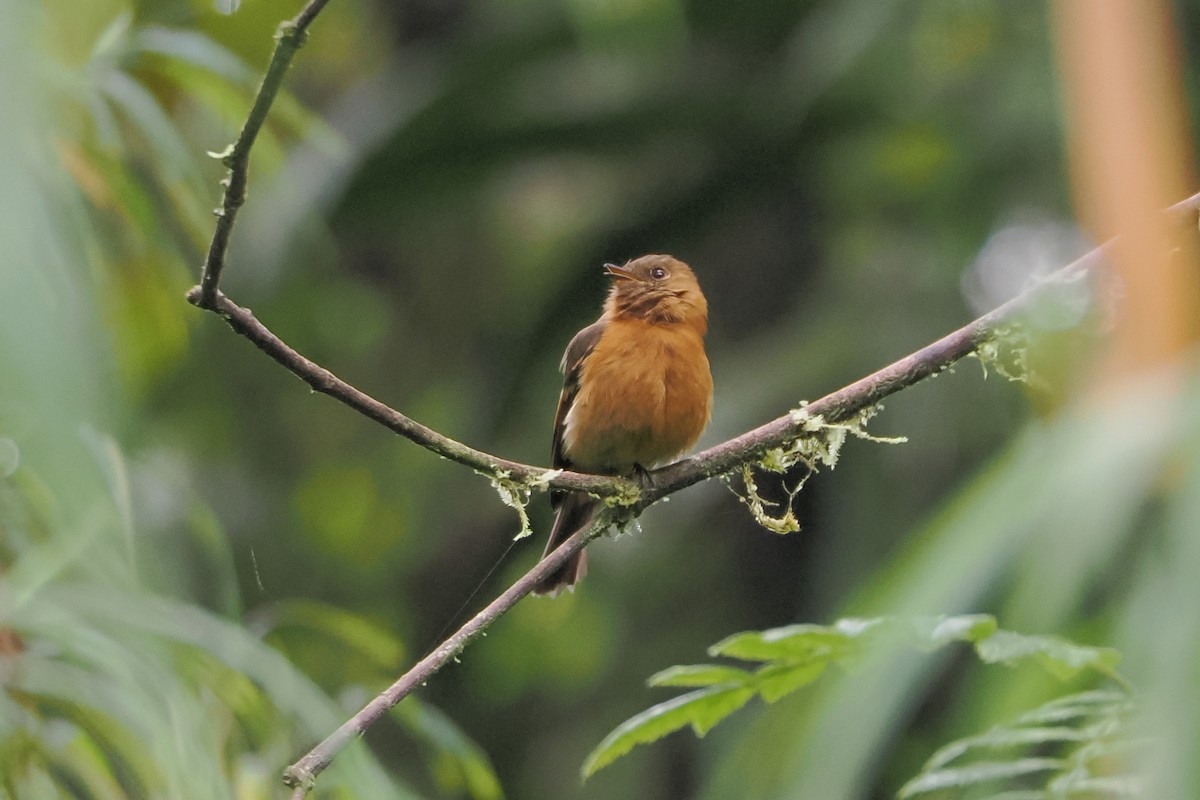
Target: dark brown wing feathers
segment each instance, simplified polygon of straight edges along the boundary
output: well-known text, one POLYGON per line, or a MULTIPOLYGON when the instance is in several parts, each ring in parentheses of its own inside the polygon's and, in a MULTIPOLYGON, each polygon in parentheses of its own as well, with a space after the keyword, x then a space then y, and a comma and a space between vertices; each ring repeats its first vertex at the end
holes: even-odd
MULTIPOLYGON (((603 319, 584 328, 573 337, 564 354, 560 367, 564 375, 564 385, 561 393, 554 420, 551 462, 553 468, 571 469, 572 464, 563 451, 563 444, 562 440, 566 416, 578 391, 580 371, 583 362, 592 351, 607 325, 603 319)), ((562 499, 563 492, 551 492, 552 507, 558 509, 562 499)))
MULTIPOLYGON (((560 367, 564 375, 564 384, 555 416, 552 447, 552 467, 569 469, 573 466, 564 451, 563 436, 565 421, 578 390, 582 364, 594 348, 605 328, 607 322, 600 320, 577 333, 566 349, 560 367)), ((551 503, 557 514, 542 558, 589 521, 596 508, 595 501, 585 493, 554 491, 550 493, 551 503)), ((540 583, 534 592, 540 594, 557 595, 563 588, 574 585, 586 572, 586 551, 580 551, 540 583)))

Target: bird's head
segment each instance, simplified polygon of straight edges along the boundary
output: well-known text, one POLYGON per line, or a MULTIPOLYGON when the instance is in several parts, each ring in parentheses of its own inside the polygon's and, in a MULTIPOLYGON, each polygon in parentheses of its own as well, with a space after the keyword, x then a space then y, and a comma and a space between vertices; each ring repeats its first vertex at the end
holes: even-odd
POLYGON ((604 264, 604 270, 614 280, 605 305, 605 314, 614 319, 634 318, 663 323, 683 322, 697 325, 703 332, 707 324, 707 303, 694 274, 688 265, 668 255, 652 254, 631 260, 624 265, 604 264))

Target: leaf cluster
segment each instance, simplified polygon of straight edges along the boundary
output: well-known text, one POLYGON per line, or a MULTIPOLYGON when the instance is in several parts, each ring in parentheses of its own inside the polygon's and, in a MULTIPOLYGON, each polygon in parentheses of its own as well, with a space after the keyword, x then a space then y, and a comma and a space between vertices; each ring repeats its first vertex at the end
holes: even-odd
POLYGON ((1026 635, 1000 629, 990 614, 907 618, 845 618, 826 626, 805 624, 734 634, 709 648, 709 655, 754 664, 747 666, 719 663, 673 666, 650 677, 650 686, 694 688, 689 692, 655 705, 618 726, 590 753, 581 770, 587 778, 640 744, 650 743, 687 726, 700 737, 757 696, 770 704, 817 680, 831 664, 850 669, 885 639, 929 653, 956 642, 970 643, 981 663, 1014 665, 1031 660, 1059 679, 1068 680, 1084 670, 1092 670, 1118 681, 1122 680, 1115 669, 1120 655, 1110 648, 1082 646, 1057 637, 1026 635))
POLYGON ((1125 691, 1099 690, 1072 694, 1052 700, 988 731, 953 741, 934 753, 916 776, 899 790, 899 799, 974 796, 977 791, 997 800, 1050 800, 1073 798, 1113 800, 1143 796, 1144 780, 1129 771, 1129 756, 1139 744, 1130 741, 1125 727, 1137 704, 1125 691))

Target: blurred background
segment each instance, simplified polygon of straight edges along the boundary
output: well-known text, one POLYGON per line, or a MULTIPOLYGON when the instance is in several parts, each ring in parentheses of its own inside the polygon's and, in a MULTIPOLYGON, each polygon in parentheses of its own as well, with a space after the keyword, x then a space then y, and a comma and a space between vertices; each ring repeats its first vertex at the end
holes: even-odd
MULTIPOLYGON (((561 354, 572 333, 596 318, 607 286, 599 265, 659 251, 692 264, 710 300, 715 414, 701 447, 717 443, 865 375, 964 324, 1119 229, 1133 212, 1102 200, 1126 195, 1160 207, 1197 190, 1191 168, 1200 8, 1193 2, 1139 4, 1115 34, 1150 77, 1124 68, 1119 47, 1092 63, 1082 13, 1043 4, 922 0, 521 0, 334 0, 316 21, 252 157, 249 198, 237 225, 222 289, 295 348, 371 395, 455 439, 514 460, 547 465, 561 354), (1164 134, 1151 147, 1093 144, 1142 121, 1164 134), (1116 163, 1151 179, 1145 192, 1097 178, 1116 163), (1131 87, 1146 109, 1120 105, 1123 75, 1131 87)), ((505 553, 520 524, 486 482, 317 395, 182 296, 199 278, 224 169, 204 152, 223 150, 244 119, 280 23, 301 8, 291 0, 0 0, 0 242, 0 791, 12 797, 280 797, 279 772, 534 563, 551 517, 544 494, 530 504, 536 534, 505 553)), ((899 447, 850 440, 836 469, 813 476, 795 502, 802 531, 783 537, 758 528, 728 486, 712 480, 647 511, 631 534, 593 544, 589 577, 572 596, 523 602, 322 776, 315 797, 890 798, 941 743, 991 726, 1065 690, 1042 673, 908 654, 862 675, 834 676, 775 705, 754 704, 701 740, 686 731, 640 749, 581 784, 582 759, 615 725, 666 696, 643 681, 663 667, 705 659, 705 647, 734 632, 857 614, 996 612, 1003 627, 1123 649, 1133 682, 1148 691, 1144 722, 1165 736, 1147 797, 1196 797, 1198 651, 1191 567, 1195 565, 1198 430, 1192 362, 1195 262, 1186 248, 1172 271, 1138 261, 1099 296, 1082 288, 1031 319, 1024 356, 1037 379, 1013 383, 972 361, 890 399, 871 431, 909 439, 899 447)), ((777 496, 799 476, 763 480, 777 496)), ((1096 20, 1119 18, 1098 2, 1096 20)))

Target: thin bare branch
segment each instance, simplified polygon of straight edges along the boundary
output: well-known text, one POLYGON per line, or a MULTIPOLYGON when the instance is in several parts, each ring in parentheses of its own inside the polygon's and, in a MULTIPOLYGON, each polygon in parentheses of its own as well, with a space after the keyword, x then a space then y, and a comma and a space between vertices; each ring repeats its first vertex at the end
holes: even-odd
POLYGON ((362 734, 385 713, 461 653, 468 643, 481 634, 496 620, 532 591, 545 578, 561 566, 571 556, 601 534, 625 513, 614 507, 607 507, 598 514, 591 524, 572 535, 403 675, 399 679, 284 772, 284 782, 301 792, 310 789, 318 776, 347 744, 362 734))
POLYGON ((277 43, 269 65, 250 112, 236 140, 224 152, 217 154, 230 172, 221 184, 225 187, 221 206, 215 210, 217 222, 206 259, 201 280, 199 306, 213 310, 230 238, 238 211, 245 201, 250 151, 274 101, 282 85, 285 74, 295 54, 306 40, 308 28, 329 0, 311 0, 293 20, 281 24, 276 35, 277 43))

